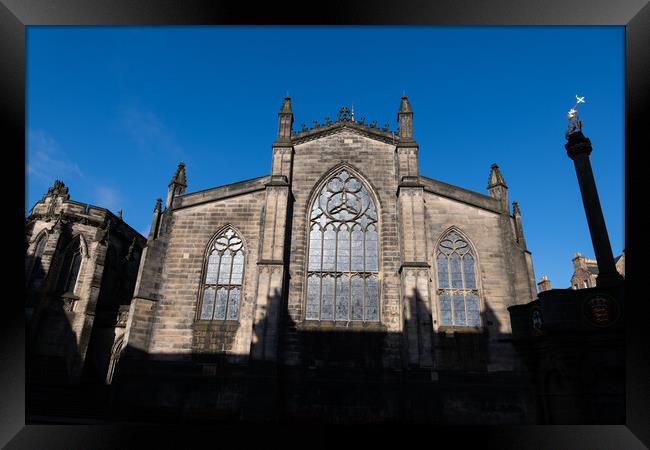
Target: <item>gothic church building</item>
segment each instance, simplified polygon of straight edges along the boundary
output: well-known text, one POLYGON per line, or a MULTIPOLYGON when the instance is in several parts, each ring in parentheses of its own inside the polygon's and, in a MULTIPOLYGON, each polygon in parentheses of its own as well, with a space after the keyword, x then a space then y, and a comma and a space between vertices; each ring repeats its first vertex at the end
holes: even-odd
POLYGON ((524 237, 521 214, 516 202, 510 206, 507 185, 496 163, 490 169, 486 194, 475 192, 420 175, 411 104, 404 95, 399 106, 397 131, 358 119, 344 107, 335 120, 295 130, 290 97, 285 98, 279 110, 277 136, 271 147, 271 174, 197 192, 188 192, 185 167, 181 162, 168 187, 166 200, 156 202, 149 234, 143 247, 114 377, 116 411, 134 417, 213 418, 351 421, 429 420, 444 423, 535 423, 534 403, 523 365, 512 345, 509 306, 528 303, 537 297, 532 261, 524 237))

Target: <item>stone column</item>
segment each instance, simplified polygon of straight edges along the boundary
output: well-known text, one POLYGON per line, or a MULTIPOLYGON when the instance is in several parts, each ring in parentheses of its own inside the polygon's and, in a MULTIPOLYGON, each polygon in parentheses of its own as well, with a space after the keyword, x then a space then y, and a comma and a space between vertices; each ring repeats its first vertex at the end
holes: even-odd
POLYGON ((589 156, 592 150, 590 140, 583 135, 581 131, 569 134, 567 143, 565 147, 568 156, 573 160, 579 185, 594 250, 597 261, 599 272, 597 279, 597 286, 610 285, 620 283, 623 279, 616 269, 609 239, 590 162, 589 156))

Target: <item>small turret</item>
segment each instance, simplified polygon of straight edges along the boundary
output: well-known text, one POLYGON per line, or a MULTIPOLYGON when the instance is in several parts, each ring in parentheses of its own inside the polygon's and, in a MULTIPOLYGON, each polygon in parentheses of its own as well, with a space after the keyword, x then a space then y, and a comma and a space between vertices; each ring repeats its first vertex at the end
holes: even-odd
POLYGON ((280 110, 278 114, 278 131, 276 139, 276 143, 286 144, 291 142, 291 135, 293 120, 293 115, 291 105, 291 99, 288 95, 284 100, 281 106, 280 110))
POLYGON ((158 198, 156 202, 153 212, 151 228, 150 229, 147 240, 149 241, 157 238, 160 221, 162 204, 162 199, 158 198))
POLYGON ((168 191, 166 203, 166 208, 170 208, 175 197, 184 193, 186 189, 186 182, 185 165, 183 162, 179 162, 175 173, 170 182, 168 186, 168 191))
POLYGON ((406 95, 402 95, 400 106, 397 117, 398 115, 399 137, 401 142, 414 142, 413 133, 413 113, 410 104, 406 95))
POLYGON ((508 211, 508 188, 502 175, 497 164, 495 162, 491 167, 490 175, 489 175, 487 188, 490 196, 501 201, 504 210, 508 211))
POLYGON ((524 236, 522 220, 521 216, 521 212, 517 201, 513 201, 512 205, 513 215, 515 225, 516 239, 517 241, 523 249, 527 249, 524 236))

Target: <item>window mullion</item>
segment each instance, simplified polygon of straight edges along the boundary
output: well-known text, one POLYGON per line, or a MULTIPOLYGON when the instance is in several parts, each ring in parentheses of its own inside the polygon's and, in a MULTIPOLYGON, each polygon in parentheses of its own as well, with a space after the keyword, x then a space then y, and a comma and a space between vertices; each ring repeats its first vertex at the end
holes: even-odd
POLYGON ((217 297, 219 285, 219 280, 221 264, 222 253, 218 251, 217 250, 218 259, 217 272, 217 276, 215 280, 215 284, 214 287, 215 291, 215 295, 213 303, 212 312, 210 317, 214 320, 215 319, 214 315, 216 311, 217 297))
MULTIPOLYGON (((226 304, 224 320, 227 320, 228 317, 229 301, 232 289, 232 272, 234 264, 235 257, 237 253, 238 252, 236 252, 232 254, 230 261, 229 276, 228 281, 226 301, 226 304)), ((230 250, 230 246, 226 249, 230 250)))
POLYGON ((319 275, 319 301, 318 320, 321 320, 322 304, 322 279, 324 271, 323 262, 325 249, 324 248, 324 237, 326 230, 327 224, 324 229, 321 226, 321 245, 319 275))
POLYGON ((332 313, 332 317, 335 322, 336 320, 336 306, 337 302, 336 289, 336 274, 338 270, 338 247, 339 233, 341 230, 341 224, 339 227, 335 227, 335 236, 334 243, 335 241, 334 262, 334 273, 332 274, 333 278, 333 286, 332 313))

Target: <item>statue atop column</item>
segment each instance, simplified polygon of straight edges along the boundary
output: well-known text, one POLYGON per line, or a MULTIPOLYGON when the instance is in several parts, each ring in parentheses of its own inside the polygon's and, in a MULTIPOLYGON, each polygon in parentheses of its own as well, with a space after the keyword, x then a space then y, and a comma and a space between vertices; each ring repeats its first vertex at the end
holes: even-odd
POLYGON ((566 139, 568 140, 569 136, 577 132, 582 132, 582 122, 578 116, 578 105, 581 103, 585 103, 584 97, 580 97, 576 95, 576 103, 568 112, 568 127, 565 134, 566 139))

